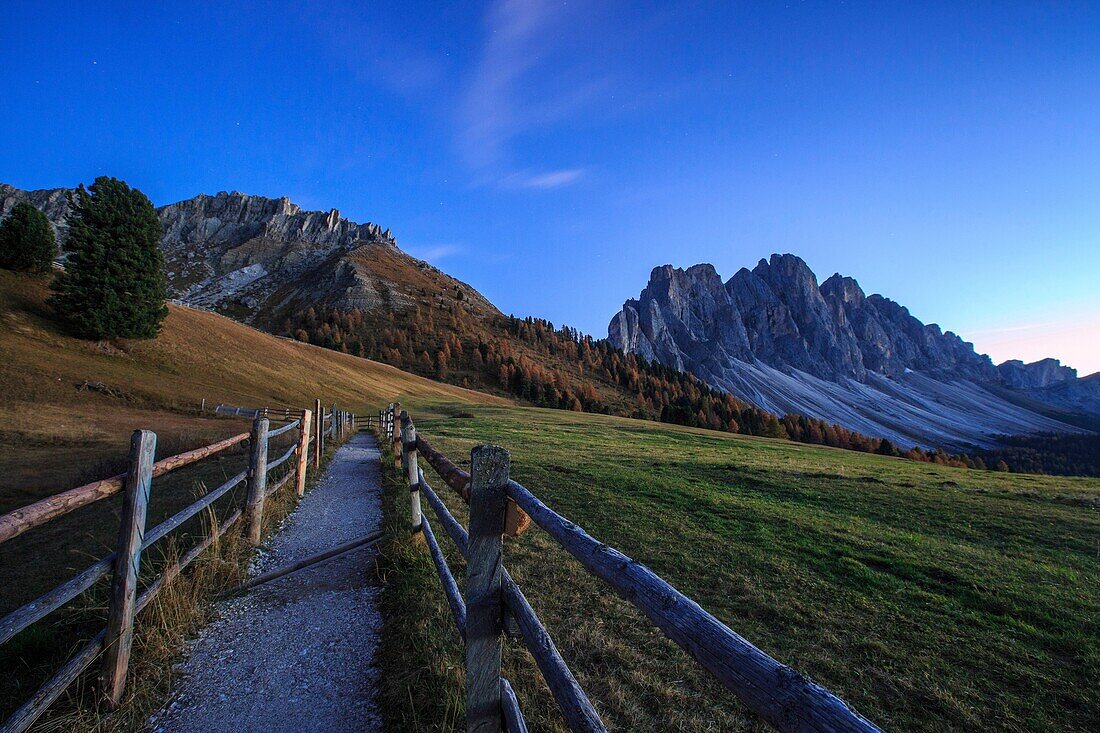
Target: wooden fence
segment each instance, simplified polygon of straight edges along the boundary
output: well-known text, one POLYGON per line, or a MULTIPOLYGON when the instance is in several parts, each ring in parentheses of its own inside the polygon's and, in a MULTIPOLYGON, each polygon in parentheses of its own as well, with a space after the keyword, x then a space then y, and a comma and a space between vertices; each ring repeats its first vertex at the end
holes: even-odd
POLYGON ((378 413, 381 433, 394 449, 395 462, 409 486, 412 533, 427 543, 458 631, 465 642, 467 731, 525 732, 527 728, 511 685, 500 675, 503 636, 520 639, 536 662, 571 731, 606 731, 605 726, 516 582, 512 580, 503 562, 502 534, 518 535, 534 522, 573 556, 592 574, 606 582, 744 703, 752 711, 780 731, 880 731, 838 697, 760 650, 646 567, 588 534, 584 529, 553 511, 530 491, 509 477, 510 455, 504 448, 484 445, 473 448, 469 474, 432 447, 397 402, 378 413), (467 563, 465 598, 460 592, 427 517, 421 511, 422 494, 467 563), (426 480, 418 458, 422 457, 469 506, 469 530, 461 526, 426 480))
POLYGON ((0 618, 0 645, 84 592, 111 574, 107 626, 81 648, 21 707, 0 726, 0 733, 14 733, 28 729, 81 673, 102 657, 99 686, 108 708, 118 704, 125 688, 135 617, 156 597, 157 593, 203 552, 214 540, 243 520, 242 532, 254 546, 260 542, 265 500, 293 482, 298 497, 303 496, 311 444, 315 466, 319 466, 326 440, 343 438, 359 424, 355 415, 332 406, 324 411, 318 399, 313 409, 229 408, 216 411, 252 417, 251 430, 191 451, 155 461, 156 433, 136 429, 131 438, 127 472, 66 491, 0 516, 0 544, 78 508, 121 493, 123 506, 116 550, 71 579, 0 618), (154 478, 249 443, 249 466, 179 512, 150 529, 146 529, 146 514, 154 478), (139 572, 142 553, 241 484, 247 484, 246 500, 181 557, 164 568, 139 592, 139 572), (273 439, 296 430, 296 439, 284 453, 272 459, 267 452, 273 439), (269 485, 271 474, 288 462, 291 467, 269 485), (285 424, 272 429, 269 416, 285 418, 285 424))

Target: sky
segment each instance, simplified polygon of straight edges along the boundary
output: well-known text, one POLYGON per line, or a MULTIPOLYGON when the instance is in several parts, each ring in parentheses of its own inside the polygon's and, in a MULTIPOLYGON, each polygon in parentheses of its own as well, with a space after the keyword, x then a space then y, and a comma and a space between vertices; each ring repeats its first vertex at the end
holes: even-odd
POLYGON ((1100 368, 1100 3, 654 2, 515 0, 484 2, 51 3, 5 0, 1 36, 0 180, 27 189, 73 185, 111 174, 141 189, 158 205, 221 189, 292 198, 297 204, 391 227, 400 247, 476 287, 506 313, 540 316, 603 337, 610 318, 645 286, 652 267, 711 262, 725 278, 777 251, 800 255, 822 280, 838 271, 908 307, 914 316, 958 333, 996 360, 1053 356, 1087 374, 1100 368))

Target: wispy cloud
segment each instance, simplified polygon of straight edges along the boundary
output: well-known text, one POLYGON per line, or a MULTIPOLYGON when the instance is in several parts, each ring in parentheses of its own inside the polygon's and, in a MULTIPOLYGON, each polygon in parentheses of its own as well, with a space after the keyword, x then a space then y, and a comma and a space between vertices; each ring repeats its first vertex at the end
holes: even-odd
POLYGON ((521 188, 540 189, 552 189, 571 184, 575 182, 583 176, 585 172, 583 168, 573 168, 535 173, 518 173, 511 174, 503 180, 504 184, 521 188))
POLYGON ((1100 342, 1094 336, 1100 332, 1100 310, 1089 312, 1076 312, 1057 319, 1050 319, 1040 323, 1010 324, 968 332, 967 337, 973 339, 978 352, 988 353, 993 360, 998 363, 1008 359, 1019 359, 1030 362, 1049 357, 1059 358, 1063 363, 1077 368, 1082 375, 1100 371, 1100 342))
POLYGON ((531 172, 512 171, 508 153, 509 144, 525 131, 561 120, 583 106, 600 86, 598 81, 551 89, 540 86, 538 94, 532 94, 530 78, 538 65, 554 55, 571 18, 570 5, 548 0, 499 0, 487 10, 485 27, 486 37, 477 62, 462 95, 458 112, 458 144, 461 157, 470 168, 502 184, 537 189, 552 189, 572 183, 580 178, 582 170, 577 168, 531 172))
POLYGON ((413 246, 407 248, 408 253, 419 259, 431 262, 437 262, 446 258, 461 254, 464 250, 463 246, 456 244, 434 244, 436 245, 413 246))

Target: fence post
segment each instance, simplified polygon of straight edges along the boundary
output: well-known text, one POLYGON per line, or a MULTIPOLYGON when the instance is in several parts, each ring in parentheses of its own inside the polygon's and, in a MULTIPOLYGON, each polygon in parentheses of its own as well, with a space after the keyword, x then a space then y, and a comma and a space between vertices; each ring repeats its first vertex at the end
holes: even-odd
POLYGON ((265 418, 257 418, 253 423, 251 434, 251 443, 248 474, 248 485, 245 525, 249 541, 252 545, 259 545, 261 537, 263 509, 266 491, 266 485, 269 421, 265 418))
POLYGON ((410 494, 411 524, 411 530, 414 536, 422 532, 420 488, 416 442, 416 429, 407 411, 402 411, 400 416, 402 428, 402 449, 410 494))
POLYGON ((466 672, 468 733, 498 733, 502 728, 501 693, 502 619, 501 580, 502 572, 502 538, 505 514, 505 487, 509 479, 510 457, 506 450, 498 446, 481 445, 472 449, 467 577, 466 672))
POLYGON ((124 690, 133 636, 137 583, 155 455, 156 434, 150 431, 137 430, 132 434, 129 455, 129 468, 124 485, 124 500, 113 573, 101 678, 101 686, 109 707, 115 707, 120 701, 124 690))
POLYGON ((315 399, 315 416, 316 420, 315 441, 314 466, 317 470, 320 468, 321 459, 323 452, 324 413, 322 408, 320 399, 315 399))
POLYGON ((401 439, 400 426, 398 420, 401 410, 401 404, 395 401, 391 416, 391 433, 390 437, 394 458, 394 464, 395 468, 400 468, 402 464, 402 452, 400 443, 401 439))
POLYGON ((308 459, 312 412, 306 408, 302 414, 299 432, 298 453, 296 471, 296 492, 299 497, 304 496, 308 459))

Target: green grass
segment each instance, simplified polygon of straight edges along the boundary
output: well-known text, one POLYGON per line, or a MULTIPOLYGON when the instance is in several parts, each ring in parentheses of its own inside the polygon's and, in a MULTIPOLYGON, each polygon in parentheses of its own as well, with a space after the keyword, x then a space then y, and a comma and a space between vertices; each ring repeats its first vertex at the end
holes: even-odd
MULTIPOLYGON (((512 451, 513 476, 559 512, 645 564, 763 650, 834 691, 886 730, 1086 731, 1100 718, 1100 481, 970 471, 779 441, 749 438, 628 420, 546 410, 462 406, 460 418, 441 409, 416 421, 420 431, 455 461, 467 464, 472 445, 496 442, 512 451)), ((609 726, 617 730, 720 730, 764 728, 734 699, 636 612, 537 529, 505 544, 506 562, 609 726)), ((386 507, 395 538, 387 554, 384 606, 388 624, 382 650, 384 708, 393 729, 461 729, 462 649, 426 551, 408 543, 406 495, 392 476, 386 507)), ((534 730, 565 730, 532 661, 518 644, 510 643, 505 664, 534 730)), ((461 584, 465 568, 436 522, 437 532, 461 584)), ((466 511, 450 490, 439 491, 463 523, 466 511)), ((441 481, 428 469, 429 483, 442 489, 441 481)))

